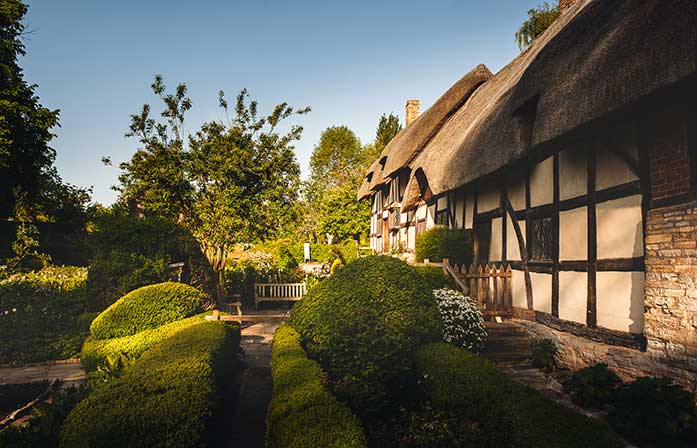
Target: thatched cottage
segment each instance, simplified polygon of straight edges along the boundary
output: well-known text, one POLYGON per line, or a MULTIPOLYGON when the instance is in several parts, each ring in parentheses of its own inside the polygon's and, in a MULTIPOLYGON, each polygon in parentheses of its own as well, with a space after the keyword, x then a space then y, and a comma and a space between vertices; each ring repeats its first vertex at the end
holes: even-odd
POLYGON ((534 335, 556 339, 562 362, 574 368, 604 360, 622 376, 665 375, 691 386, 697 376, 697 2, 690 0, 580 0, 561 2, 562 14, 542 36, 495 75, 481 64, 459 80, 423 114, 414 111, 418 104, 410 101, 407 124, 369 169, 357 196, 372 201, 371 246, 375 252, 413 251, 416 237, 426 229, 439 225, 467 229, 472 238, 476 263, 512 266, 512 313, 534 335))

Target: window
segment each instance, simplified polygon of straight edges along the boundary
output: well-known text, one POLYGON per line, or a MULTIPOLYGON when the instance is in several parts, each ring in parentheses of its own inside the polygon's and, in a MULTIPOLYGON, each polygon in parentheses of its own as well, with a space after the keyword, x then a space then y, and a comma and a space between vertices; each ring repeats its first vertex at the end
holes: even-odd
POLYGON ((447 209, 443 210, 438 210, 435 216, 434 221, 435 224, 438 225, 448 226, 449 224, 449 213, 447 209))
POLYGON ((422 219, 418 221, 416 227, 416 234, 417 236, 421 234, 426 231, 426 219, 422 219))
POLYGON ((553 228, 552 217, 545 217, 531 220, 530 223, 530 260, 547 262, 553 260, 554 249, 553 228))

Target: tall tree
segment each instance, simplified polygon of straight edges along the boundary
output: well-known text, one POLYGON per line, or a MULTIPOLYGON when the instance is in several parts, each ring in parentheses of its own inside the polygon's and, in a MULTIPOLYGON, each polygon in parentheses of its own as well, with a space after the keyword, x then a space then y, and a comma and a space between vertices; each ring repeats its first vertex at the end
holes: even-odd
POLYGON ((12 215, 19 197, 24 197, 25 202, 33 208, 44 204, 43 192, 57 184, 57 174, 53 165, 56 153, 48 144, 53 136, 51 129, 58 124, 59 111, 47 109, 41 105, 35 91, 37 86, 27 84, 18 61, 19 57, 25 55, 25 47, 21 40, 25 28, 22 22, 28 7, 18 0, 3 0, 0 4, 0 180, 0 219, 6 219, 12 215))
POLYGON ((558 6, 550 6, 547 2, 527 11, 528 17, 523 23, 520 28, 515 34, 515 40, 521 50, 527 47, 551 25, 560 14, 558 6))
MULTIPOLYGON (((137 136, 142 145, 129 162, 122 164, 119 190, 124 201, 136 205, 145 214, 162 216, 181 222, 197 238, 218 276, 219 288, 223 283, 223 272, 228 255, 235 243, 259 241, 272 236, 278 231, 283 216, 292 206, 297 196, 299 180, 299 167, 295 158, 293 143, 301 138, 303 127, 293 124, 285 134, 278 131, 279 125, 292 116, 308 113, 310 108, 296 110, 285 103, 278 104, 268 116, 259 116, 257 101, 250 101, 244 89, 237 97, 232 120, 207 122, 193 135, 186 137, 184 127, 185 113, 192 107, 184 84, 179 84, 173 94, 167 94, 162 78, 157 76, 152 90, 164 101, 163 122, 151 117, 149 104, 144 106, 141 113, 133 116, 129 136, 137 136)), ((228 104, 222 90, 219 94, 219 103, 229 118, 228 104)))
POLYGON ((376 131, 375 144, 375 148, 381 152, 387 145, 399 132, 402 128, 398 116, 391 113, 388 115, 383 114, 381 117, 376 131))
POLYGON ((363 149, 359 140, 355 133, 345 126, 334 126, 326 129, 322 134, 319 142, 314 148, 310 162, 310 180, 316 191, 323 191, 329 188, 339 186, 350 181, 363 159, 363 149))

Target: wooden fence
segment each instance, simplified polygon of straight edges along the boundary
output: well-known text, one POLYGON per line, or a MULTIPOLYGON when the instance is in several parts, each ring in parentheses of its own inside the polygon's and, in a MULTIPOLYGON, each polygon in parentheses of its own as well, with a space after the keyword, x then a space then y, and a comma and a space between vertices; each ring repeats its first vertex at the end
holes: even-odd
POLYGON ((278 283, 258 284, 254 283, 254 297, 255 307, 257 307, 260 302, 267 301, 296 301, 302 299, 307 293, 306 283, 278 283))
POLYGON ((485 265, 457 266, 451 266, 448 260, 444 258, 443 265, 446 273, 459 278, 467 287, 467 291, 463 291, 477 301, 479 307, 485 315, 491 316, 502 315, 510 315, 512 311, 512 271, 510 265, 485 265))

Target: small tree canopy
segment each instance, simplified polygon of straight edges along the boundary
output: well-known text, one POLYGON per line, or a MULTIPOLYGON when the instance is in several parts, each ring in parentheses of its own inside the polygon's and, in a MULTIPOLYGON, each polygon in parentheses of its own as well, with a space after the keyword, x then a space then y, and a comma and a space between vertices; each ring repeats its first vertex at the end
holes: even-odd
POLYGON ((520 28, 515 34, 515 39, 517 44, 521 50, 525 49, 553 23, 560 14, 558 6, 551 6, 547 2, 535 8, 528 10, 528 19, 524 21, 520 28))

